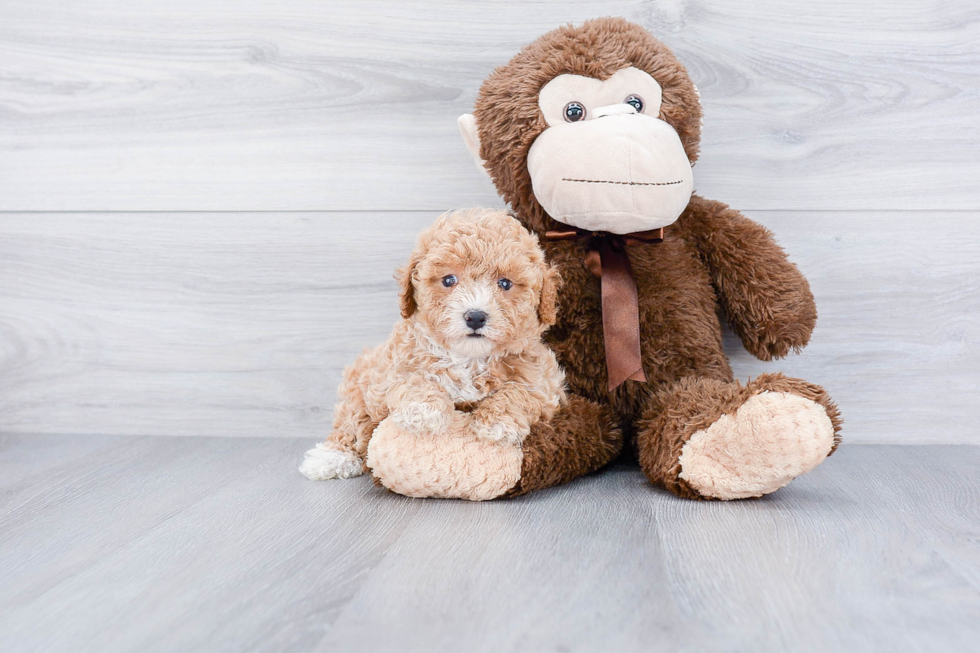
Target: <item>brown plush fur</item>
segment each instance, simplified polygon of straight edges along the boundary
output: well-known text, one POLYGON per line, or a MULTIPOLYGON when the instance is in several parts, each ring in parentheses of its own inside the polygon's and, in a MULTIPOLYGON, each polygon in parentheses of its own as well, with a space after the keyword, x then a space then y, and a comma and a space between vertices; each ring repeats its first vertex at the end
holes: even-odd
MULTIPOLYGON (((548 260, 559 269, 564 280, 556 323, 545 338, 564 367, 571 392, 610 409, 624 432, 634 436, 642 465, 650 479, 685 497, 699 496, 678 478, 680 447, 699 425, 709 424, 753 395, 776 386, 824 405, 831 418, 836 441, 841 423, 835 407, 820 387, 779 376, 765 376, 743 387, 735 382, 723 348, 718 311, 721 307, 749 352, 766 361, 805 347, 816 322, 816 308, 807 282, 766 229, 723 204, 695 196, 676 223, 667 228, 664 243, 629 245, 628 252, 638 287, 643 363, 648 383, 627 382, 611 392, 607 388, 599 280, 584 265, 588 245, 582 241, 545 242, 548 260)), ((496 71, 482 84, 475 110, 483 158, 497 188, 526 226, 539 233, 562 226, 547 215, 534 197, 525 159, 532 142, 547 127, 536 100, 541 87, 559 74, 568 73, 606 79, 621 68, 633 66, 651 74, 664 89, 660 118, 676 129, 692 164, 698 153, 701 111, 693 82, 669 49, 637 25, 613 18, 589 21, 580 27, 563 27, 541 37, 496 71)), ((546 463, 526 453, 521 487, 533 477, 544 483, 565 481, 613 458, 619 435, 610 424, 596 432, 595 406, 574 399, 561 417, 569 441, 583 443, 555 453, 546 463), (552 476, 534 469, 536 464, 558 466, 566 471, 552 476)))
POLYGON ((506 495, 515 496, 564 483, 596 470, 608 463, 622 448, 623 438, 615 416, 608 406, 592 402, 580 396, 573 395, 568 398, 568 405, 564 407, 549 421, 541 421, 532 426, 530 435, 523 442, 523 461, 520 480, 506 495))

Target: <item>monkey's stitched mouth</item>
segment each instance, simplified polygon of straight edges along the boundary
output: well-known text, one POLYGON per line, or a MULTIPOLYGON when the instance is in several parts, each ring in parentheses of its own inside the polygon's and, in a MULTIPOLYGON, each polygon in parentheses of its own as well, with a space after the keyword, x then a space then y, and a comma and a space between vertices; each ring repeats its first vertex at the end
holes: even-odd
POLYGON ((618 185, 641 186, 664 186, 675 185, 683 183, 683 180, 679 180, 668 182, 635 182, 623 181, 601 180, 571 179, 573 178, 562 178, 562 181, 570 182, 587 183, 612 184, 618 185))

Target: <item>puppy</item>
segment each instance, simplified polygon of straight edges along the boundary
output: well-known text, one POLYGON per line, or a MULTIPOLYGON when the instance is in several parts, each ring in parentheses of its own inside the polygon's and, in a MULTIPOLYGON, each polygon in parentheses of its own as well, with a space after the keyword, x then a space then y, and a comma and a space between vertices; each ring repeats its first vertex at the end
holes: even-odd
POLYGON ((541 335, 555 321, 556 295, 560 281, 557 271, 546 263, 536 238, 505 212, 479 208, 443 214, 419 238, 407 266, 398 272, 402 320, 397 323, 389 339, 375 349, 366 351, 345 371, 334 416, 334 429, 325 442, 308 451, 299 471, 312 480, 353 477, 364 473, 370 439, 381 421, 418 436, 435 436, 463 431, 478 441, 508 443, 518 448, 534 422, 550 419, 564 399, 564 376, 552 352, 541 342, 541 335))

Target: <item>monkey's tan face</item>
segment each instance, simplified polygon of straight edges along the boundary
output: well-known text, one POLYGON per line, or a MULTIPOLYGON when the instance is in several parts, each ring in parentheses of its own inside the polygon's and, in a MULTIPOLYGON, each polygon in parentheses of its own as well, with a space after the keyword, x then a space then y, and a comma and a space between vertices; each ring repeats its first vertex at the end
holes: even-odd
MULTIPOLYGON (((693 171, 680 138, 672 126, 659 118, 662 100, 662 87, 649 73, 629 66, 620 70, 604 81, 576 74, 562 74, 548 81, 538 94, 538 106, 548 124, 531 145, 527 158, 527 167, 535 198, 548 214, 557 221, 591 231, 607 231, 620 234, 659 228, 675 222, 689 202, 693 189, 693 171)), ((464 140, 479 166, 485 167, 480 155, 479 131, 472 115, 464 115, 458 121, 464 140)))
POLYGON ((661 104, 661 87, 648 73, 631 67, 620 70, 606 81, 570 74, 557 76, 543 87, 539 96, 539 105, 549 126, 534 142, 530 149, 527 162, 535 197, 552 218, 560 222, 588 230, 607 231, 620 234, 663 227, 675 222, 689 202, 693 188, 693 173, 679 136, 671 126, 658 118, 661 104))

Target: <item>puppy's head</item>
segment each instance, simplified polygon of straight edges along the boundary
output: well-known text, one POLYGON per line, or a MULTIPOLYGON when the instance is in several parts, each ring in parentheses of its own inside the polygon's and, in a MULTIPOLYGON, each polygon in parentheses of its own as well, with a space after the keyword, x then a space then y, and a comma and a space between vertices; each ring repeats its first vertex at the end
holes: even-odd
POLYGON ((443 347, 456 356, 475 358, 522 351, 555 322, 557 291, 560 281, 557 271, 546 263, 536 238, 506 212, 487 209, 470 209, 445 214, 420 235, 408 265, 399 272, 402 316, 417 322, 443 347))

